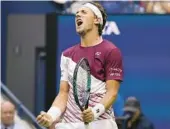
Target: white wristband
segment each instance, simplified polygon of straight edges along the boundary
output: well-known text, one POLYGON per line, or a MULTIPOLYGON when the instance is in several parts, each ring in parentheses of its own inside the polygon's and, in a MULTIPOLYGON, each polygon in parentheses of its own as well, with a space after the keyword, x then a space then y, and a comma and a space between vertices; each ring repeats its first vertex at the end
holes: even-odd
POLYGON ((99 103, 100 104, 97 104, 94 108, 93 106, 92 111, 94 115, 94 119, 96 119, 105 112, 105 109, 104 105, 99 103))
POLYGON ((53 121, 57 120, 55 119, 61 116, 61 110, 57 107, 52 106, 48 111, 47 114, 48 114, 52 117, 53 121))

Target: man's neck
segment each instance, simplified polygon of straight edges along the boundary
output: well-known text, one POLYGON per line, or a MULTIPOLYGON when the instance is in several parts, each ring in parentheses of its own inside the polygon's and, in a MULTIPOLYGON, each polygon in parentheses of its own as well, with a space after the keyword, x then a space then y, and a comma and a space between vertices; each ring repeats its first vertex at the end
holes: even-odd
POLYGON ((102 42, 103 38, 102 40, 102 37, 95 33, 87 33, 86 35, 82 36, 81 37, 81 46, 86 47, 94 46, 102 42))

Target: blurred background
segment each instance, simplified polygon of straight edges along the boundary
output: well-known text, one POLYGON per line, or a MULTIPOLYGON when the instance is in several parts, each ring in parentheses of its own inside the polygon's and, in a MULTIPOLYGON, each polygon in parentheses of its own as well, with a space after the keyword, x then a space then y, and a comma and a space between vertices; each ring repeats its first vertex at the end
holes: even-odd
MULTIPOLYGON (((48 110, 58 92, 60 77, 60 60, 61 52, 72 45, 79 43, 79 36, 76 34, 74 22, 74 14, 76 10, 85 1, 55 0, 53 1, 1 1, 1 102, 8 100, 15 104, 17 111, 16 117, 15 119, 26 126, 30 129, 37 128, 41 129, 41 127, 36 123, 35 118, 41 110, 48 110)), ((156 129, 170 129, 170 43, 170 2, 148 1, 109 1, 98 1, 103 5, 107 12, 108 16, 108 20, 103 31, 103 36, 114 43, 121 49, 123 56, 125 72, 124 81, 121 85, 119 96, 120 96, 116 103, 121 103, 125 101, 127 97, 134 96, 140 101, 141 105, 142 111, 154 125, 156 129)), ((123 104, 114 112, 119 112, 116 116, 123 114, 122 112, 123 104)))

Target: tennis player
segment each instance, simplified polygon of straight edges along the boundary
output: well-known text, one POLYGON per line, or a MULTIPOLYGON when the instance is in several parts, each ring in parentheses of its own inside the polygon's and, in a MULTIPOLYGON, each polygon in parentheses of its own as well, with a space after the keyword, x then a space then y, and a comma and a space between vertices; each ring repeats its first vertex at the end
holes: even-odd
POLYGON ((114 113, 111 107, 115 100, 118 93, 119 87, 122 80, 123 73, 121 52, 113 43, 102 38, 102 31, 105 25, 107 16, 102 6, 98 3, 90 2, 82 5, 78 10, 75 17, 76 31, 80 36, 81 42, 73 47, 69 48, 62 53, 61 60, 61 77, 60 90, 51 107, 47 112, 41 112, 37 119, 39 124, 45 127, 50 127, 55 121, 55 129, 85 129, 84 122, 88 122, 91 129, 117 129, 114 117, 114 113), (73 84, 72 86, 74 68, 75 68, 77 62, 83 57, 87 58, 89 62, 91 70, 91 88, 89 104, 89 108, 82 113, 78 106, 76 104, 73 95, 73 84))

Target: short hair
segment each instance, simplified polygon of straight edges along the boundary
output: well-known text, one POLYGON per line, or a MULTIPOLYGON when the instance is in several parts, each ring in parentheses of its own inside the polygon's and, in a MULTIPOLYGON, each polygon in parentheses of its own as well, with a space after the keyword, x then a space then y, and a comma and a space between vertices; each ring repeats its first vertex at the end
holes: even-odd
POLYGON ((99 24, 98 26, 98 30, 100 37, 102 34, 102 32, 105 26, 107 18, 107 15, 105 10, 101 4, 97 2, 88 2, 96 6, 100 11, 102 15, 103 19, 103 25, 99 24))
POLYGON ((16 108, 14 104, 10 101, 9 100, 5 100, 1 102, 1 108, 2 108, 4 104, 8 104, 9 107, 9 105, 15 108, 13 109, 16 110, 16 108))

